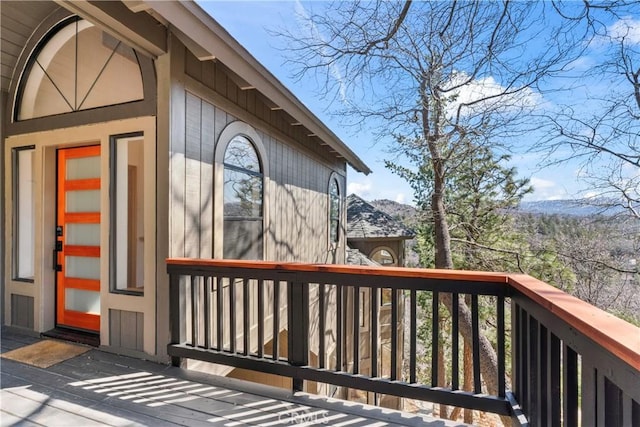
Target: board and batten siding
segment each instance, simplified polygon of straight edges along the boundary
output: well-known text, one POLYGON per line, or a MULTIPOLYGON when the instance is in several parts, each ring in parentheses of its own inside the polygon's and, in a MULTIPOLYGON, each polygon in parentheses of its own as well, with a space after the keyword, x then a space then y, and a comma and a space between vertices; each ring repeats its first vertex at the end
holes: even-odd
POLYGON ((302 126, 290 126, 284 114, 277 115, 264 104, 255 90, 240 90, 230 77, 219 70, 221 66, 210 61, 200 62, 183 49, 182 54, 186 55, 184 84, 173 87, 172 112, 181 116, 172 120, 172 134, 169 157, 169 255, 173 257, 214 258, 214 240, 222 237, 222 229, 215 229, 214 217, 223 215, 222 206, 215 206, 214 192, 223 190, 214 186, 215 166, 214 156, 216 144, 228 142, 218 140, 226 125, 239 120, 251 126, 257 133, 265 149, 268 174, 265 178, 265 244, 264 259, 268 260, 322 263, 344 263, 344 236, 337 250, 330 248, 328 240, 328 185, 332 173, 336 173, 342 189, 345 188, 346 163, 325 153, 316 139, 314 148, 306 140, 300 143, 284 131, 288 126, 294 134, 302 126))

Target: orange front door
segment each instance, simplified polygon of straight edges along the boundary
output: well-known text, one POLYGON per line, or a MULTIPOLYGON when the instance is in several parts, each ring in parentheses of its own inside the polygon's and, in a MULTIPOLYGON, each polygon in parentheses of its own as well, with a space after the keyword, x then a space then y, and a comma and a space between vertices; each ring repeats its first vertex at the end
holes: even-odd
POLYGON ((58 150, 56 247, 57 271, 56 275, 57 299, 56 303, 57 325, 92 331, 99 331, 100 325, 100 146, 84 147, 58 150))

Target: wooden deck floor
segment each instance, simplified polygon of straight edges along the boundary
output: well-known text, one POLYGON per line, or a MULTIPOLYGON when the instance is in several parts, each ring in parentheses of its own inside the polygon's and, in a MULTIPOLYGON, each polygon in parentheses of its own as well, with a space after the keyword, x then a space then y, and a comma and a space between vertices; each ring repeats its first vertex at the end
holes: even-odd
MULTIPOLYGON (((288 391, 204 374, 164 365, 116 355, 94 349, 45 369, 1 358, 0 426, 177 426, 288 426, 326 425, 331 426, 460 426, 461 424, 432 420, 423 417, 346 402, 321 398, 303 393, 292 394, 288 391)), ((2 353, 34 343, 37 339, 3 329, 0 344, 2 353)))

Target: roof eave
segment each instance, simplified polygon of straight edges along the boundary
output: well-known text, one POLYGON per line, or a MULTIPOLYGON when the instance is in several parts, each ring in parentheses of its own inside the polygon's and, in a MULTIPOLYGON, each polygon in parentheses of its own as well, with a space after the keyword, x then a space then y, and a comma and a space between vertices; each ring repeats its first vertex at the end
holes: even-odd
POLYGON ((190 44, 195 46, 201 60, 217 58, 239 76, 302 124, 331 148, 357 171, 366 174, 371 172, 369 167, 338 137, 272 74, 261 64, 216 21, 198 5, 192 1, 169 1, 141 0, 136 3, 138 8, 143 3, 166 20, 179 36, 188 38, 190 44))

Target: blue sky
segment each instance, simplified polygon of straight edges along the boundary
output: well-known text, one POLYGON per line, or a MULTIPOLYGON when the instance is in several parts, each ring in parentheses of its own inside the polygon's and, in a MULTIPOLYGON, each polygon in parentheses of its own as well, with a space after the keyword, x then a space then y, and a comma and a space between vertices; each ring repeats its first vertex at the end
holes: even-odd
MULTIPOLYGON (((383 142, 374 143, 374 136, 341 125, 338 118, 330 114, 332 106, 327 101, 323 101, 317 92, 321 89, 311 79, 296 81, 292 76, 295 70, 285 64, 283 40, 270 35, 268 31, 284 27, 291 28, 296 19, 296 8, 306 4, 294 0, 282 1, 241 1, 199 0, 198 3, 254 56, 299 98, 303 103, 332 129, 374 172, 367 176, 348 169, 348 192, 355 192, 367 200, 380 199, 389 199, 404 203, 412 203, 412 191, 407 183, 386 169, 383 162, 390 157, 383 142)), ((572 198, 588 195, 589 187, 585 182, 579 179, 581 172, 580 165, 576 162, 563 164, 559 166, 543 168, 539 166, 541 155, 527 150, 534 141, 523 138, 521 146, 516 148, 510 165, 517 168, 519 177, 529 177, 535 191, 526 198, 529 200, 543 200, 572 198)), ((588 57, 583 57, 584 64, 575 65, 586 65, 592 60, 588 57)))

